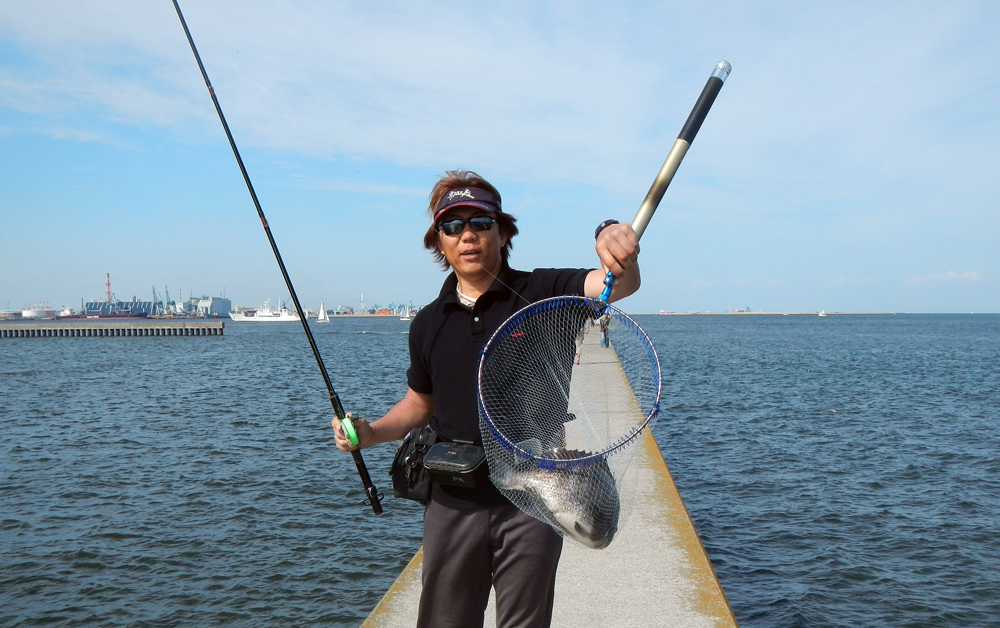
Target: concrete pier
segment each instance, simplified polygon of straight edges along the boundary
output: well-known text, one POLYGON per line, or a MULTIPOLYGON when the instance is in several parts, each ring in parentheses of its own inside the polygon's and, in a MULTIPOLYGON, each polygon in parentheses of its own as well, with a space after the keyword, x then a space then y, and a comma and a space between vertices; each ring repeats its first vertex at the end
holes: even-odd
MULTIPOLYGON (((602 550, 589 549, 567 539, 558 568, 552 626, 558 628, 597 626, 604 628, 633 628, 643 626, 672 626, 682 628, 735 628, 737 623, 654 437, 646 429, 632 447, 639 448, 627 471, 632 510, 610 546, 602 550)), ((587 333, 573 373, 569 403, 571 409, 585 403, 588 393, 609 401, 610 421, 634 426, 643 417, 613 348, 600 346, 598 333, 587 333)), ((421 586, 421 554, 419 550, 367 619, 361 628, 402 628, 415 626, 421 586)), ((495 602, 492 595, 485 613, 485 627, 495 628, 495 602)), ((574 435, 567 424, 567 447, 574 435)), ((585 450, 582 441, 575 445, 585 450)))
MULTIPOLYGON (((569 541, 565 543, 557 574, 552 628, 577 628, 581 626, 599 626, 603 628, 633 628, 645 626, 672 626, 680 628, 734 628, 738 625, 656 443, 652 435, 647 435, 642 445, 643 450, 636 479, 641 495, 626 525, 612 544, 604 550, 591 550, 569 541)), ((363 624, 361 628, 411 628, 415 625, 421 586, 421 554, 419 550, 363 624)), ((494 601, 492 595, 485 617, 485 628, 495 627, 494 601)))
POLYGON ((222 321, 163 319, 139 319, 90 319, 66 321, 24 322, 14 322, 0 323, 0 339, 17 338, 57 338, 140 337, 215 336, 221 336, 224 332, 224 325, 222 321))

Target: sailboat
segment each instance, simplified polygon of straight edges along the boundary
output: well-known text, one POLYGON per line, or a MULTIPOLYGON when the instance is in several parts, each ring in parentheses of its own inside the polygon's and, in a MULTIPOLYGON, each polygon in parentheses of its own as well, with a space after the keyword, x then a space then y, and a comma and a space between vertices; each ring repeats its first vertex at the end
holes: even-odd
POLYGON ((329 317, 325 308, 324 302, 322 300, 317 319, 317 323, 329 323, 330 321, 329 317))
POLYGON ((403 307, 403 311, 400 317, 400 321, 411 321, 410 312, 410 308, 404 304, 403 307))
POLYGON ((821 309, 821 310, 818 315, 818 316, 823 317, 827 316, 824 310, 821 309))

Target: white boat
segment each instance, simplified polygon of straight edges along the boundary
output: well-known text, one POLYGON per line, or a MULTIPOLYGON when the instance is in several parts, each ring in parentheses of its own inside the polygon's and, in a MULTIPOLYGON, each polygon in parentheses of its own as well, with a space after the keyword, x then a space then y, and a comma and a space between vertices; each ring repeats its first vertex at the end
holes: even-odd
POLYGON ((825 311, 821 309, 821 310, 818 315, 818 316, 823 317, 827 316, 825 313, 825 311))
POLYGON ((329 323, 330 321, 329 317, 326 311, 325 306, 323 301, 321 301, 321 305, 319 311, 317 319, 317 323, 329 323))
POLYGON ((270 300, 268 299, 260 309, 243 312, 237 312, 231 311, 229 315, 234 322, 280 322, 299 321, 300 319, 297 313, 285 307, 275 310, 270 307, 270 300))

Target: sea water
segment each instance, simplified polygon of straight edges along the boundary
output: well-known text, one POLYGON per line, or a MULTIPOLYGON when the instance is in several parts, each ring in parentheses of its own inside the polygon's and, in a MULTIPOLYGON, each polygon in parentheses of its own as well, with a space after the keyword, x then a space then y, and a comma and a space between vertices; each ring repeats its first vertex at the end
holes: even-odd
MULTIPOLYGON (((334 449, 326 391, 299 324, 227 324, 223 337, 34 339, 0 340, 0 626, 359 625, 421 544, 421 508, 392 497, 387 475, 393 447, 387 445, 364 451, 373 479, 386 494, 384 515, 372 515, 351 458, 334 449)), ((744 626, 1000 625, 1000 374, 1000 315, 787 316, 638 316, 656 345, 664 367, 663 410, 654 432, 739 622, 744 626)), ((408 324, 391 318, 358 318, 312 327, 344 406, 358 414, 377 418, 404 395, 408 324)))

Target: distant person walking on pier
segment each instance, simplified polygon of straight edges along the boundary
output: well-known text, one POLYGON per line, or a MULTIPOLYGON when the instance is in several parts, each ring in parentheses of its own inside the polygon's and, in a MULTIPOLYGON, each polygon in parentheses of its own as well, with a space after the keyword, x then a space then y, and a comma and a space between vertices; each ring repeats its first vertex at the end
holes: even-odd
MULTIPOLYGON (((407 371, 408 393, 384 417, 370 424, 359 418, 354 422, 361 448, 402 439, 411 429, 431 425, 442 441, 467 441, 482 447, 476 398, 479 352, 493 333, 511 315, 530 302, 564 294, 599 297, 608 270, 617 276, 611 301, 630 295, 639 287, 638 241, 630 225, 607 221, 598 228, 595 247, 602 269, 538 269, 532 272, 514 271, 507 262, 517 230, 515 217, 502 212, 500 193, 488 182, 473 172, 451 171, 437 182, 430 195, 429 212, 432 224, 424 235, 424 245, 445 270, 452 268, 437 299, 417 313, 409 332, 410 367, 407 371)), ((482 485, 470 488, 434 484, 424 516, 422 586, 417 626, 421 628, 463 628, 482 626, 491 587, 496 590, 497 628, 544 628, 551 624, 556 571, 563 538, 549 526, 521 512, 487 480, 482 485)), ((345 452, 352 449, 336 418, 333 422, 337 447, 345 452)), ((550 238, 564 238, 563 233, 551 233, 550 238)))

